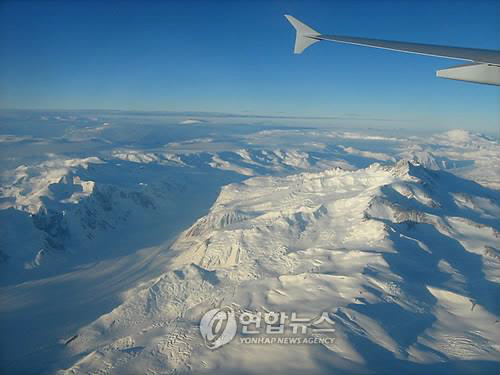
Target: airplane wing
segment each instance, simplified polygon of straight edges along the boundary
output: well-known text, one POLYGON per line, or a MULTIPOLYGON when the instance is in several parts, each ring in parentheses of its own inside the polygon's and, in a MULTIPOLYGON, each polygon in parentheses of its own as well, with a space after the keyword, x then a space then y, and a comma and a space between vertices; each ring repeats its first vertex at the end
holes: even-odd
POLYGON ((439 70, 435 73, 439 77, 470 82, 494 85, 500 86, 500 51, 496 50, 478 49, 414 43, 355 37, 321 34, 290 15, 284 15, 296 30, 296 37, 294 51, 295 54, 300 54, 308 47, 313 44, 322 40, 379 48, 409 53, 472 61, 473 63, 458 66, 446 69, 439 70))

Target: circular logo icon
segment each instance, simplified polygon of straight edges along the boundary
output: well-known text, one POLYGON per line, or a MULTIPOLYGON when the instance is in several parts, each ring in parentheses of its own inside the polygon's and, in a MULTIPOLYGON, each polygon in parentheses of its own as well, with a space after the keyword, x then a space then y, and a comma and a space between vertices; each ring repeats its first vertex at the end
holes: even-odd
POLYGON ((203 338, 204 338, 205 344, 209 349, 216 349, 230 342, 234 338, 237 329, 237 325, 234 311, 229 307, 224 307, 207 311, 203 316, 200 322, 200 331, 203 338))

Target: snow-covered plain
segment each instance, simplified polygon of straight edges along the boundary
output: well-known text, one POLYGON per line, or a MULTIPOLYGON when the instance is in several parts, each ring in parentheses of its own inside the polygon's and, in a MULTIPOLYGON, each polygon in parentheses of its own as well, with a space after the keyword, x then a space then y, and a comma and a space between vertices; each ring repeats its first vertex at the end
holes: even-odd
POLYGON ((111 113, 9 113, 2 113, 0 128, 1 157, 0 212, 0 373, 17 374, 255 373, 465 373, 496 373, 500 356, 500 145, 492 138, 462 130, 416 135, 380 130, 358 130, 329 127, 294 128, 275 125, 220 124, 196 114, 187 116, 111 113), (236 339, 215 351, 205 348, 199 329, 200 318, 208 309, 228 305, 238 312, 282 311, 310 315, 326 312, 335 323, 335 342, 327 345, 248 345, 236 339))

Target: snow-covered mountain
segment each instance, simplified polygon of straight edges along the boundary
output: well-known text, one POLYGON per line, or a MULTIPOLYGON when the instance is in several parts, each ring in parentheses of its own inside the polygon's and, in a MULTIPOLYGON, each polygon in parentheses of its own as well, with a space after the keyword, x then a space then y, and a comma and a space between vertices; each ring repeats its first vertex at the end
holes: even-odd
POLYGON ((316 173, 304 173, 280 177, 257 177, 225 186, 207 215, 199 219, 177 239, 170 249, 173 254, 165 274, 130 291, 122 304, 76 332, 65 343, 67 358, 74 358, 74 363, 61 373, 80 374, 103 371, 110 374, 133 374, 147 369, 152 373, 206 372, 211 373, 299 373, 305 369, 312 373, 370 373, 390 370, 399 373, 479 373, 495 371, 500 354, 499 297, 500 286, 500 193, 443 171, 434 171, 403 159, 392 167, 374 164, 367 168, 351 171, 335 168, 316 173), (215 351, 206 348, 198 329, 201 316, 207 309, 231 305, 238 312, 294 311, 308 316, 326 312, 335 323, 335 342, 328 345, 247 345, 236 339, 215 351))
POLYGON ((160 243, 195 219, 208 208, 215 198, 221 185, 242 179, 239 175, 214 170, 210 171, 158 164, 151 165, 145 168, 143 164, 115 159, 102 160, 97 158, 79 159, 55 159, 28 166, 23 165, 3 175, 4 185, 1 190, 3 200, 0 215, 2 222, 0 229, 1 238, 2 274, 1 281, 3 285, 59 273, 86 262, 127 254, 125 247, 131 247, 130 251, 137 251, 129 245, 133 243, 140 248, 147 244, 160 243), (179 215, 179 210, 186 211, 179 215))
MULTIPOLYGON (((299 170, 323 168, 330 163, 303 152, 278 150, 270 151, 251 151, 242 149, 234 152, 179 154, 130 150, 113 150, 110 160, 95 157, 72 159, 53 156, 48 160, 40 163, 20 166, 3 174, 3 185, 0 189, 2 197, 0 216, 4 224, 1 229, 2 241, 0 251, 2 262, 8 262, 8 272, 16 272, 42 267, 44 263, 57 262, 71 253, 86 251, 81 249, 100 247, 100 243, 128 231, 142 232, 153 223, 164 221, 172 209, 177 209, 181 199, 187 199, 200 188, 201 176, 210 179, 209 174, 216 177, 209 182, 216 189, 223 183, 240 180, 242 176, 282 173, 299 170), (203 174, 194 179, 189 174, 203 174), (19 236, 24 236, 24 241, 19 245, 19 236)), ((337 159, 329 164, 347 164, 337 159)))
POLYGON ((159 211, 168 209, 168 200, 176 197, 186 187, 178 183, 160 181, 155 185, 132 181, 121 183, 119 179, 107 175, 108 182, 101 174, 107 169, 104 161, 97 158, 64 160, 58 159, 30 166, 21 166, 15 169, 10 182, 2 191, 4 198, 4 206, 1 210, 4 254, 10 271, 42 267, 49 256, 56 262, 69 255, 90 246, 98 246, 99 242, 127 228, 133 227, 137 230, 141 230, 144 223, 153 218, 159 219, 159 211), (19 239, 22 235, 24 239, 19 249, 19 239))
POLYGON ((426 136, 374 130, 360 131, 230 124, 217 125, 212 121, 178 125, 186 119, 143 115, 76 113, 19 114, 1 121, 0 211, 0 373, 29 374, 64 372, 134 373, 149 368, 149 372, 284 372, 305 368, 319 372, 383 372, 387 363, 405 372, 422 373, 449 371, 467 373, 469 366, 486 370, 497 364, 498 346, 497 307, 492 301, 498 296, 499 228, 500 146, 496 140, 460 129, 426 136), (205 347, 198 329, 201 315, 211 306, 229 305, 236 313, 278 310, 314 315, 326 311, 336 324, 336 341, 330 345, 278 346, 241 344, 237 339, 213 352, 205 347))

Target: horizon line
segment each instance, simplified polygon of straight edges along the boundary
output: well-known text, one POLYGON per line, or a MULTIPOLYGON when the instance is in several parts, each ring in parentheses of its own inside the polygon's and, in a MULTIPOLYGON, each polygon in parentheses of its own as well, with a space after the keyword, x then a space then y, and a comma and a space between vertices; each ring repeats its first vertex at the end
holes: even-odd
POLYGON ((277 115, 257 113, 256 114, 246 113, 244 114, 238 113, 211 111, 204 111, 188 110, 184 111, 164 110, 146 110, 124 109, 80 109, 30 108, 0 108, 0 112, 12 111, 25 112, 114 112, 125 113, 132 115, 153 114, 167 116, 200 116, 214 118, 254 118, 265 119, 312 120, 348 120, 371 121, 409 122, 414 122, 418 119, 401 119, 369 117, 360 116, 356 114, 348 115, 331 115, 321 116, 299 115, 277 115))

